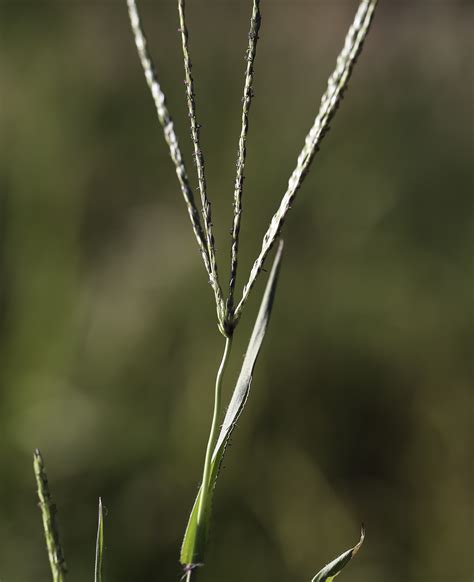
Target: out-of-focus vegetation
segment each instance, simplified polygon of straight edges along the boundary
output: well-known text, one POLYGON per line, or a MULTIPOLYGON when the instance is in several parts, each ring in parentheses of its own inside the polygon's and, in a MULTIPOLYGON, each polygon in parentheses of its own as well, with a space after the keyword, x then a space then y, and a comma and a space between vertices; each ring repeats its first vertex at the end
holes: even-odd
MULTIPOLYGON (((366 522, 367 541, 346 575, 354 582, 460 582, 472 578, 473 493, 472 448, 473 244, 472 164, 473 160, 472 75, 474 10, 468 2, 382 3, 345 101, 285 226, 286 250, 272 324, 256 371, 249 403, 235 435, 216 494, 213 533, 204 577, 209 581, 305 580, 356 537, 360 521, 366 522)), ((73 581, 91 579, 94 563, 97 499, 101 495, 106 506, 107 573, 114 582, 178 578, 179 544, 200 477, 214 378, 223 341, 214 323, 213 301, 130 34, 124 2, 3 2, 1 6, 0 81, 1 302, 0 405, 0 577, 7 582, 47 581, 49 574, 31 467, 32 451, 39 446, 46 459, 52 492, 57 501, 63 546, 73 581)), ((314 115, 356 3, 288 0, 264 3, 250 132, 241 252, 241 278, 246 276, 314 115)), ((189 2, 189 27, 219 258, 227 263, 233 181, 250 2, 189 2)), ((143 2, 143 18, 190 169, 190 150, 175 2, 143 2)), ((230 394, 263 288, 262 280, 237 332, 226 388, 230 394)))

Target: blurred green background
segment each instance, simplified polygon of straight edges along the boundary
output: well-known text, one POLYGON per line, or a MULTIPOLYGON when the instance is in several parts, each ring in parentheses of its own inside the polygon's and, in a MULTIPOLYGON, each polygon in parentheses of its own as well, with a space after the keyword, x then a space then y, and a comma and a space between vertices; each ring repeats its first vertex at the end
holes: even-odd
MULTIPOLYGON (((473 318, 473 4, 466 1, 382 2, 345 100, 285 225, 286 250, 272 323, 257 367, 249 402, 236 430, 217 489, 212 536, 202 582, 308 581, 320 567, 356 541, 361 520, 367 527, 366 546, 342 577, 351 582, 470 582, 474 573, 472 555, 474 504, 472 376, 473 318)), ((0 575, 2 582, 36 582, 50 579, 31 469, 33 448, 42 449, 59 512, 61 533, 72 582, 92 579, 98 495, 108 508, 106 531, 108 579, 113 582, 179 580, 179 545, 199 481, 210 417, 214 376, 224 343, 216 328, 213 300, 129 30, 125 1, 1 1, 0 86, 1 295, 0 412, 0 575)), ((348 0, 275 0, 264 3, 248 149, 241 251, 240 285, 244 282, 270 218, 281 197, 357 4, 348 0)), ((250 0, 187 2, 198 107, 222 278, 227 279, 232 195, 250 0)), ((163 87, 192 173, 176 10, 173 0, 141 2, 142 14, 163 87)), ((265 283, 261 277, 239 327, 225 389, 229 398, 265 283)))

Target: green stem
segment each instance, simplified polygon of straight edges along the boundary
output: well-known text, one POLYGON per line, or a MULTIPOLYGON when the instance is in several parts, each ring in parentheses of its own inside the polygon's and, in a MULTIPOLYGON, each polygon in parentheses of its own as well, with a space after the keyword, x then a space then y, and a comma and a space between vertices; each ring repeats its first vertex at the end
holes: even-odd
POLYGON ((217 374, 215 387, 214 408, 210 432, 206 452, 203 474, 201 493, 198 511, 198 516, 197 520, 198 526, 202 523, 207 503, 211 473, 212 455, 218 432, 221 407, 222 383, 223 376, 230 352, 232 343, 232 337, 227 337, 226 339, 224 351, 221 363, 217 374))

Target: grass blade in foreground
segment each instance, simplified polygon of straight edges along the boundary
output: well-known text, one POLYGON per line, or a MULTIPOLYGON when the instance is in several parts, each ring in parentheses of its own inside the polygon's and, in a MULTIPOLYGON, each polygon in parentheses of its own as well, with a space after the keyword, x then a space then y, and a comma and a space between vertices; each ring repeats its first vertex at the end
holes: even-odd
POLYGON ((334 579, 351 560, 360 548, 364 540, 365 534, 363 526, 361 529, 361 536, 359 542, 352 548, 348 550, 322 569, 312 580, 311 582, 332 582, 334 579))
POLYGON ((37 486, 39 501, 39 505, 41 509, 43 525, 53 582, 64 582, 66 578, 67 569, 60 542, 56 518, 57 510, 50 493, 47 476, 45 471, 43 459, 39 450, 37 448, 34 453, 34 470, 37 486))
POLYGON ((202 493, 200 489, 189 519, 181 550, 180 562, 187 572, 203 561, 206 541, 209 527, 214 487, 229 438, 244 407, 249 393, 254 368, 268 325, 275 295, 283 248, 283 241, 278 248, 249 344, 235 388, 212 456, 211 473, 207 494, 207 502, 202 523, 198 523, 198 512, 202 493))
POLYGON ((103 509, 102 500, 103 499, 99 498, 98 517, 98 525, 96 543, 95 569, 94 574, 94 582, 104 582, 103 567, 104 543, 103 524, 103 509))

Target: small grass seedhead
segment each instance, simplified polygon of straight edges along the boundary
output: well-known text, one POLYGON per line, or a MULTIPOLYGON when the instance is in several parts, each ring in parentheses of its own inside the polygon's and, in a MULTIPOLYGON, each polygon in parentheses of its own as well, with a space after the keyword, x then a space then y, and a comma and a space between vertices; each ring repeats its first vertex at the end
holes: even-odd
POLYGON ((39 449, 36 449, 33 456, 34 471, 37 485, 37 490, 42 517, 43 527, 53 582, 65 582, 67 572, 67 568, 60 541, 57 520, 57 509, 54 503, 50 492, 48 480, 46 473, 43 459, 39 449))

